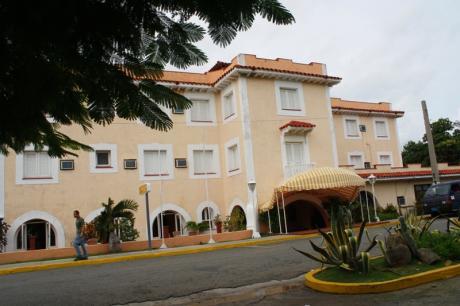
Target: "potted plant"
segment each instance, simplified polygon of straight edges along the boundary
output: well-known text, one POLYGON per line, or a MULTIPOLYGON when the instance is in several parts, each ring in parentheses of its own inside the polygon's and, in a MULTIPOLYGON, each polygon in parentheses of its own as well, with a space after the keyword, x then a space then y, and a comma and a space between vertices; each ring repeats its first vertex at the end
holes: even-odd
POLYGON ((214 219, 214 223, 216 226, 217 233, 222 233, 223 221, 220 215, 218 214, 217 214, 214 219))
POLYGON ((87 241, 88 246, 89 245, 93 245, 97 244, 97 234, 95 225, 94 222, 86 223, 83 229, 83 235, 87 241))
POLYGON ((209 221, 204 221, 198 224, 198 231, 201 233, 205 232, 205 231, 209 230, 209 221))
POLYGON ((199 231, 199 227, 197 223, 193 221, 190 221, 186 223, 186 227, 190 236, 197 235, 198 231, 199 231))

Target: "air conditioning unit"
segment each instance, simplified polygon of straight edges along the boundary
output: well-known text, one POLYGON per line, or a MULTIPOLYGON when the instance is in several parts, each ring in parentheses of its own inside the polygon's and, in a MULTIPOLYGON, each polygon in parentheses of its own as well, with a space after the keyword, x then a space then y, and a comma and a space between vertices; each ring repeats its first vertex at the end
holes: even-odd
POLYGON ((360 132, 366 132, 366 126, 364 125, 359 125, 359 128, 360 132))
POLYGON ((364 168, 366 169, 370 169, 371 167, 371 163, 369 162, 364 162, 364 168))
POLYGON ((173 108, 172 113, 175 114, 184 114, 184 109, 182 108, 173 108))
POLYGON ((175 167, 178 168, 187 168, 187 160, 184 158, 176 158, 175 161, 175 167))
POLYGON ((60 160, 60 170, 74 170, 74 160, 60 160))
POLYGON ((137 160, 135 159, 124 159, 124 169, 137 169, 137 160))

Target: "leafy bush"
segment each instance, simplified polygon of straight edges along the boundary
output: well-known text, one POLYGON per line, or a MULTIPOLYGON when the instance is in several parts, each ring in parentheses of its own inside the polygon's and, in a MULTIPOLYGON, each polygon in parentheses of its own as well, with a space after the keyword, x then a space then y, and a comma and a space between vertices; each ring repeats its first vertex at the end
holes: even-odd
POLYGON ((246 219, 244 213, 239 210, 234 209, 231 214, 230 216, 227 216, 224 222, 224 229, 225 229, 231 232, 232 231, 236 231, 245 230, 246 228, 246 219))
POLYGON ((7 232, 10 226, 7 223, 0 220, 0 254, 6 246, 7 244, 7 232))
POLYGON ((131 221, 130 219, 126 218, 121 218, 118 223, 118 228, 120 239, 120 240, 125 241, 135 241, 139 236, 139 232, 138 230, 134 228, 134 220, 131 221))
POLYGON ((200 233, 205 231, 209 229, 209 221, 204 221, 198 224, 198 230, 200 233))
POLYGON ((448 233, 436 231, 432 231, 424 234, 417 242, 417 246, 420 248, 430 248, 443 259, 456 260, 460 260, 460 233, 448 233))
POLYGON ((198 232, 199 230, 199 226, 196 222, 192 221, 190 221, 186 223, 186 227, 189 232, 198 232))
POLYGON ((380 220, 382 221, 387 220, 391 220, 398 219, 399 215, 399 214, 396 207, 394 205, 390 204, 383 209, 379 207, 378 211, 377 212, 380 220))

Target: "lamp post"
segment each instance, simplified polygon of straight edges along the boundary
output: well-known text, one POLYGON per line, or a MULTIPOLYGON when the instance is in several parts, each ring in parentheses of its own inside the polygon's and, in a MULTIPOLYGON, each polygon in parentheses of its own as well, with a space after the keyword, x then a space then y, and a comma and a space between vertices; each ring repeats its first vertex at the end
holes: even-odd
POLYGON ((378 215, 377 216, 376 203, 375 194, 375 190, 374 186, 376 182, 376 178, 377 179, 375 175, 371 174, 368 178, 368 179, 370 183, 372 188, 373 199, 374 211, 376 223, 380 221, 378 215))
POLYGON ((251 193, 251 198, 253 206, 254 220, 253 238, 260 238, 259 228, 258 223, 258 211, 257 204, 255 200, 255 192, 256 184, 255 180, 250 180, 248 183, 248 187, 251 193))

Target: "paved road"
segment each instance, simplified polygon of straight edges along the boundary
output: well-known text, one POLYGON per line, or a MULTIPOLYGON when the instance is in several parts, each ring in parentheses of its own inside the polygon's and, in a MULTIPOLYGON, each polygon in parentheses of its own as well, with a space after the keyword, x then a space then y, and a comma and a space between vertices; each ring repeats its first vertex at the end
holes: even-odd
MULTIPOLYGON (((168 257, 93 266, 88 266, 0 276, 0 305, 108 305, 164 299, 170 297, 184 296, 210 289, 236 287, 273 280, 291 279, 319 265, 292 250, 292 246, 306 250, 310 248, 304 239, 277 244, 254 246, 188 255, 168 257)), ((371 234, 384 233, 384 229, 371 229, 371 234)))

